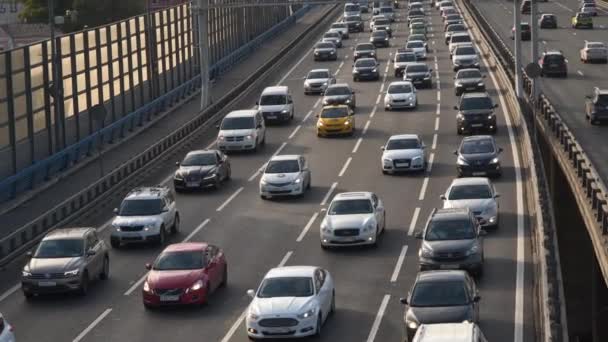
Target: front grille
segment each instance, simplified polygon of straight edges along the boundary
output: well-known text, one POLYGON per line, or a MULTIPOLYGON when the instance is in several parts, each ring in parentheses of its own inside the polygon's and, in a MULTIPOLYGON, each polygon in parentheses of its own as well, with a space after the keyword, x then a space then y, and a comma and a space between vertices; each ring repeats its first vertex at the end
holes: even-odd
POLYGON ((171 296, 180 295, 182 294, 184 290, 180 288, 175 288, 173 289, 156 289, 154 290, 155 294, 160 295, 164 295, 171 296))
POLYGON ((444 261, 454 261, 463 259, 467 256, 462 252, 452 252, 448 253, 440 253, 436 254, 434 258, 435 260, 444 261))
POLYGON ((65 277, 64 273, 34 273, 28 278, 33 279, 58 279, 65 278, 65 277))
POLYGON ((322 85, 322 83, 311 83, 308 85, 312 88, 320 88, 322 85))
POLYGON ((230 142, 237 141, 243 141, 244 139, 244 137, 242 136, 236 136, 234 137, 228 137, 224 138, 227 139, 225 140, 230 142))
POLYGON ((259 325, 263 327, 268 327, 272 328, 277 327, 288 327, 297 326, 299 322, 295 319, 291 318, 266 318, 268 319, 264 319, 260 320, 259 325))
POLYGON ((278 187, 281 187, 286 186, 290 184, 291 184, 291 182, 279 183, 270 183, 270 182, 266 184, 278 187))
POLYGON ((406 164, 411 165, 411 159, 394 159, 393 161, 394 167, 398 167, 397 164, 406 164))
POLYGON ((201 177, 200 174, 196 173, 192 173, 194 174, 190 174, 185 177, 185 180, 189 182, 195 182, 200 181, 201 177))
POLYGON ((262 113, 264 117, 271 116, 278 116, 282 113, 280 111, 277 111, 273 112, 262 112, 262 113))
POLYGON ((359 234, 359 229, 339 229, 334 231, 334 235, 337 236, 358 236, 359 234))
POLYGON ((142 231, 144 227, 142 226, 120 226, 121 231, 126 232, 133 232, 142 231))

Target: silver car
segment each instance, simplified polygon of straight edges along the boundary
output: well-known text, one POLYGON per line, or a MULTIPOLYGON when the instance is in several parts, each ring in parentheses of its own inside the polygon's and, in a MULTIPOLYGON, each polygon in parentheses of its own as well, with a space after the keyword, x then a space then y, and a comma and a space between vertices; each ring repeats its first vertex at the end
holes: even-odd
POLYGON ((386 218, 385 209, 382 202, 377 195, 371 192, 349 192, 338 194, 334 197, 320 226, 320 237, 321 247, 324 249, 335 246, 358 245, 377 245, 380 234, 384 232, 386 224, 385 216, 386 218))
POLYGON ((475 177, 471 178, 461 178, 453 180, 445 194, 440 197, 444 201, 443 208, 467 208, 472 211, 481 226, 485 229, 496 229, 499 225, 499 205, 496 199, 500 196, 496 191, 490 180, 483 177, 475 177))
POLYGON ((410 109, 414 109, 417 107, 418 103, 416 94, 416 90, 412 82, 406 81, 399 81, 390 83, 385 94, 384 101, 384 107, 386 111, 405 108, 410 109))
POLYGON ((342 33, 339 31, 330 30, 323 35, 322 42, 329 42, 334 43, 334 44, 337 48, 341 48, 342 46, 342 33))
POLYGON ((94 228, 65 228, 53 230, 46 235, 33 253, 28 253, 30 259, 22 270, 22 290, 25 297, 29 299, 38 294, 70 292, 75 291, 83 295, 87 293, 90 281, 96 278, 105 279, 109 276, 109 253, 105 242, 99 238, 94 228))
POLYGON ((259 191, 261 199, 268 199, 272 197, 289 196, 294 196, 303 195, 306 190, 310 189, 311 185, 311 173, 308 167, 308 163, 303 155, 279 155, 271 158, 265 168, 259 184, 259 191))
POLYGON ((304 82, 304 91, 306 95, 311 94, 323 94, 329 85, 336 83, 336 79, 329 69, 312 69, 308 74, 304 82))
POLYGON ((0 342, 14 342, 16 341, 15 336, 13 331, 14 329, 4 317, 1 312, 0 315, 0 342))
POLYGON ((402 134, 400 135, 394 135, 390 137, 385 145, 381 147, 383 151, 381 158, 381 167, 384 174, 392 173, 402 171, 424 171, 426 167, 427 163, 426 147, 420 136, 416 134, 402 134))

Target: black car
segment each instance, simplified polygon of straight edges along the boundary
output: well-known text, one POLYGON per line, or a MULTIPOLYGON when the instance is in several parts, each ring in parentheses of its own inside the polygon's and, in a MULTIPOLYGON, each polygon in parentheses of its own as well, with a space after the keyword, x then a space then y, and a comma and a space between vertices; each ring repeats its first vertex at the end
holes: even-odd
POLYGON ((541 76, 550 76, 567 77, 567 63, 566 59, 561 51, 548 51, 544 52, 540 59, 539 64, 541 68, 541 76))
POLYGON ((175 173, 174 178, 174 186, 176 191, 192 189, 200 189, 206 187, 210 187, 219 188, 223 181, 229 180, 231 176, 231 168, 229 159, 225 154, 217 150, 199 150, 189 152, 181 163, 177 162, 178 169, 175 173))
POLYGON ((520 6, 521 14, 530 14, 531 12, 531 0, 524 0, 520 6))
POLYGON ((458 105, 453 108, 458 111, 457 117, 457 132, 459 135, 465 133, 470 133, 483 130, 488 131, 495 134, 497 130, 496 116, 493 110, 499 106, 493 103, 488 93, 476 92, 474 93, 465 93, 461 95, 458 105))
POLYGON ((420 63, 412 63, 407 65, 403 73, 404 80, 412 82, 417 88, 422 87, 431 88, 433 83, 432 78, 432 70, 434 70, 424 63, 420 63))
POLYGON ((356 45, 353 55, 354 60, 356 61, 360 58, 376 58, 376 48, 373 44, 369 43, 360 43, 356 45))
POLYGON ((357 82, 357 81, 365 79, 372 80, 378 80, 380 76, 378 68, 379 64, 375 58, 361 58, 356 61, 353 65, 352 76, 353 74, 353 81, 357 82))
POLYGON ((466 92, 481 92, 485 91, 485 86, 484 81, 485 75, 482 75, 479 69, 473 68, 468 68, 459 70, 454 77, 454 81, 455 95, 459 96, 466 92))
POLYGON ((363 32, 364 28, 364 24, 362 19, 360 15, 357 15, 353 16, 346 16, 343 21, 348 25, 349 32, 363 32))
MULTIPOLYGON (((531 27, 529 23, 523 22, 520 25, 520 32, 521 40, 523 41, 527 41, 531 40, 531 27)), ((511 38, 514 39, 515 33, 515 28, 513 28, 511 38)))
POLYGON ((356 96, 354 90, 346 83, 340 83, 338 84, 333 84, 328 86, 324 93, 323 102, 323 106, 330 105, 342 105, 340 104, 348 105, 353 111, 356 107, 356 96))
POLYGON ((556 29, 557 27, 557 17, 553 14, 543 14, 539 20, 539 27, 543 29, 546 28, 551 28, 556 29))
POLYGON ((479 305, 480 297, 474 280, 463 270, 441 270, 434 271, 419 272, 413 285, 409 292, 407 297, 399 299, 406 307, 404 315, 405 333, 405 341, 411 342, 417 330, 421 324, 443 323, 461 323, 465 321, 478 323, 479 319, 479 305))
POLYGON ((488 135, 479 135, 475 136, 465 137, 461 143, 459 149, 454 152, 457 157, 457 172, 459 177, 466 176, 501 176, 502 172, 499 156, 502 151, 502 148, 497 147, 494 138, 488 135))
POLYGON ((389 47, 390 45, 389 38, 389 34, 385 31, 383 30, 373 31, 370 37, 370 43, 377 47, 379 46, 384 47, 389 47))
POLYGON ((593 88, 593 94, 586 96, 585 107, 585 114, 591 125, 598 124, 604 121, 608 120, 608 89, 601 89, 598 87, 593 88))

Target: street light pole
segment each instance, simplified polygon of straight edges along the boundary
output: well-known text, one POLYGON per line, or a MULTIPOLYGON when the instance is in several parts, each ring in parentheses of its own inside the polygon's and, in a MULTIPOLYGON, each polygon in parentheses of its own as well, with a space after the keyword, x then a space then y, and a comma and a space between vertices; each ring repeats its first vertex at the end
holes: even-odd
POLYGON ((521 17, 519 1, 514 0, 514 26, 515 30, 514 34, 515 52, 515 85, 516 95, 519 99, 523 99, 522 74, 522 64, 521 41, 521 26, 520 28, 521 17))
POLYGON ((197 4, 193 9, 196 11, 198 19, 198 38, 200 62, 201 90, 201 96, 200 109, 203 110, 208 106, 210 101, 209 80, 209 47, 208 30, 209 0, 197 0, 197 4))
MULTIPOLYGON (((530 22, 531 26, 531 63, 537 63, 539 51, 538 52, 539 35, 538 22, 537 18, 538 8, 538 0, 531 0, 531 18, 530 22)), ((534 137, 536 142, 536 117, 537 107, 539 82, 535 77, 532 83, 531 96, 533 100, 532 103, 534 107, 533 111, 534 117, 534 137)))

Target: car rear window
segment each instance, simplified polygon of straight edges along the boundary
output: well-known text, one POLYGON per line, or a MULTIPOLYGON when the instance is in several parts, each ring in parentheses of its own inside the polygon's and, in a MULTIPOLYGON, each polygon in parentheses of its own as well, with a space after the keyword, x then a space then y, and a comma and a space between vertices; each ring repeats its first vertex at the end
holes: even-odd
POLYGON ((468 35, 452 35, 451 37, 451 41, 452 43, 471 42, 471 37, 468 35))
POLYGON ((596 104, 600 106, 608 106, 608 94, 600 94, 602 95, 598 95, 597 103, 596 104))
POLYGON ((551 63, 560 64, 564 62, 564 57, 560 55, 548 55, 546 56, 545 57, 545 62, 547 63, 551 63))
POLYGON ((406 71, 407 73, 418 72, 426 72, 428 71, 428 67, 425 65, 409 65, 408 67, 407 65, 406 71))
POLYGON ((374 50, 374 46, 371 44, 360 44, 356 46, 355 50, 358 51, 363 51, 374 50))

